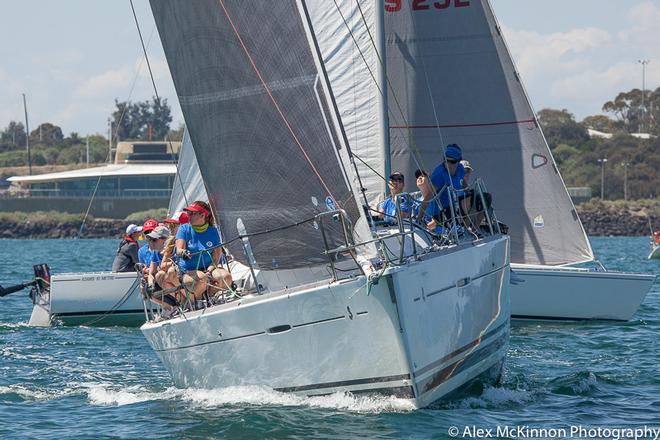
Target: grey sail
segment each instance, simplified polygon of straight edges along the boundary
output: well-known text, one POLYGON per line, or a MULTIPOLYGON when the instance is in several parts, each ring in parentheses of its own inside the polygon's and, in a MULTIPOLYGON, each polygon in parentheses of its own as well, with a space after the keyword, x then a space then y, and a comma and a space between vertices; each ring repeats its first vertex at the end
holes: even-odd
POLYGON ((208 197, 206 191, 187 128, 184 133, 177 164, 177 173, 175 177, 168 209, 168 216, 172 216, 175 213, 182 210, 187 205, 196 200, 208 201, 208 197))
POLYGON ((443 144, 458 143, 473 166, 477 176, 483 177, 492 195, 499 219, 510 226, 511 242, 511 262, 556 265, 593 260, 593 254, 583 228, 561 178, 522 85, 489 4, 486 0, 399 1, 393 0, 385 3, 387 74, 393 88, 389 97, 389 108, 392 168, 400 170, 408 175, 417 168, 432 169, 443 160, 443 144))
POLYGON ((321 230, 329 235, 329 247, 338 246, 343 240, 340 223, 329 221, 324 227, 313 220, 316 215, 335 207, 345 209, 359 237, 367 238, 370 234, 344 166, 348 162, 347 147, 303 6, 295 1, 255 2, 215 0, 189 2, 153 0, 151 6, 209 198, 231 252, 246 264, 236 224, 241 221, 250 237, 250 244, 255 258, 262 270, 295 268, 327 262, 321 230))

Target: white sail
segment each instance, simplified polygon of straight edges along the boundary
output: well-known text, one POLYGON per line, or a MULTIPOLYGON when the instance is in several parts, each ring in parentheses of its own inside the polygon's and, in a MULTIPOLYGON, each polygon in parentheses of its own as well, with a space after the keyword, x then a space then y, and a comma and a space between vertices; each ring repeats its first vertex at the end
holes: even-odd
MULTIPOLYGON (((521 263, 556 265, 593 260, 593 252, 528 100, 489 4, 486 0, 416 1, 391 0, 385 3, 387 75, 393 86, 389 99, 392 167, 409 175, 417 168, 425 168, 430 171, 443 160, 443 145, 458 143, 478 176, 483 177, 493 195, 495 208, 499 219, 510 226, 512 262, 521 263)), ((408 189, 413 189, 415 183, 408 180, 408 189)))
POLYGON ((313 0, 307 2, 311 20, 340 114, 351 150, 357 157, 355 161, 369 205, 374 207, 382 197, 386 189, 386 183, 382 176, 386 173, 384 163, 384 149, 379 131, 379 116, 378 59, 374 47, 376 2, 372 0, 313 0))
POLYGON ((175 213, 182 210, 187 205, 196 200, 200 200, 208 202, 208 197, 187 128, 184 133, 177 164, 177 173, 174 180, 168 211, 170 217, 175 213))

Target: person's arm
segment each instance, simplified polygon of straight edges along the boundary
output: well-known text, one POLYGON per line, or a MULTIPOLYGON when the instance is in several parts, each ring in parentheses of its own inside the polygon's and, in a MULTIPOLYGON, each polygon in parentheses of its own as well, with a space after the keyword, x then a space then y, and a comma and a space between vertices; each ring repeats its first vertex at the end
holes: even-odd
POLYGON ((186 248, 186 240, 182 238, 177 238, 176 241, 176 255, 180 257, 183 256, 187 249, 186 248))
POLYGON ((212 253, 212 263, 208 268, 207 266, 207 271, 212 272, 220 263, 220 259, 222 254, 222 250, 219 246, 218 248, 214 249, 212 253))
POLYGON ((158 269, 156 262, 152 260, 152 261, 148 270, 147 279, 148 285, 152 287, 155 283, 155 274, 157 273, 158 269))

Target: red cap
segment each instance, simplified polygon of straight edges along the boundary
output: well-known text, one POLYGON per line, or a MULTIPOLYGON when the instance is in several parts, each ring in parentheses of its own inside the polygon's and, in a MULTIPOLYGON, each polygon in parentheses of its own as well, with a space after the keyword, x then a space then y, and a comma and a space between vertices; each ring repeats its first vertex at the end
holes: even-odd
POLYGON ((202 206, 198 205, 193 202, 192 204, 187 207, 184 208, 184 211, 198 212, 202 213, 207 216, 211 213, 202 206))
POLYGON ((143 229, 144 233, 148 233, 148 231, 152 231, 159 225, 158 221, 157 221, 153 219, 149 219, 143 223, 143 229))
POLYGON ((184 212, 176 212, 172 217, 165 220, 164 219, 164 223, 177 223, 184 224, 189 222, 189 215, 184 212))

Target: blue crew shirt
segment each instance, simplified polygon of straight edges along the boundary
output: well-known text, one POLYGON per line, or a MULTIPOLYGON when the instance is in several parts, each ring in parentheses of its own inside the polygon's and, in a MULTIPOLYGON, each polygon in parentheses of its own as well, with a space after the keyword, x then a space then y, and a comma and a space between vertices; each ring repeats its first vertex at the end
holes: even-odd
POLYGON ((160 265, 162 261, 162 255, 159 251, 155 250, 151 251, 150 263, 153 262, 157 263, 156 264, 156 265, 160 265))
MULTIPOLYGON (((205 232, 199 233, 193 229, 191 224, 187 223, 180 226, 176 236, 176 240, 183 239, 186 241, 186 249, 192 254, 217 246, 221 244, 221 239, 220 234, 217 228, 213 226, 209 226, 205 232)), ((186 271, 198 269, 203 270, 215 263, 211 260, 213 251, 200 253, 192 256, 191 260, 180 259, 180 268, 186 271)))
POLYGON ((147 267, 150 266, 152 259, 152 255, 153 251, 149 249, 148 244, 148 243, 140 247, 139 251, 138 252, 138 256, 139 262, 147 266, 147 267))
MULTIPOLYGON (((431 182, 437 191, 439 191, 445 186, 449 187, 453 186, 456 190, 464 188, 464 184, 465 170, 462 164, 457 164, 455 175, 451 176, 445 166, 445 163, 439 164, 431 174, 431 182)), ((449 207, 449 195, 447 190, 445 188, 440 195, 440 202, 444 208, 449 207)), ((459 197, 464 194, 460 191, 456 193, 459 197)))
MULTIPOLYGON (((440 219, 442 208, 439 204, 439 200, 435 199, 427 203, 423 218, 422 217, 421 222, 425 225, 429 223, 434 219, 440 219)), ((414 215, 416 218, 419 214, 423 201, 421 199, 415 201, 414 210, 413 209, 414 215)), ((433 232, 439 234, 443 232, 443 228, 439 225, 437 225, 433 232)))
MULTIPOLYGON (((395 224, 397 221, 397 213, 396 202, 391 198, 393 197, 389 197, 382 203, 382 208, 384 213, 383 220, 384 221, 391 224, 395 224)), ((402 213, 410 213, 412 207, 411 207, 409 203, 402 202, 400 206, 402 213)))

